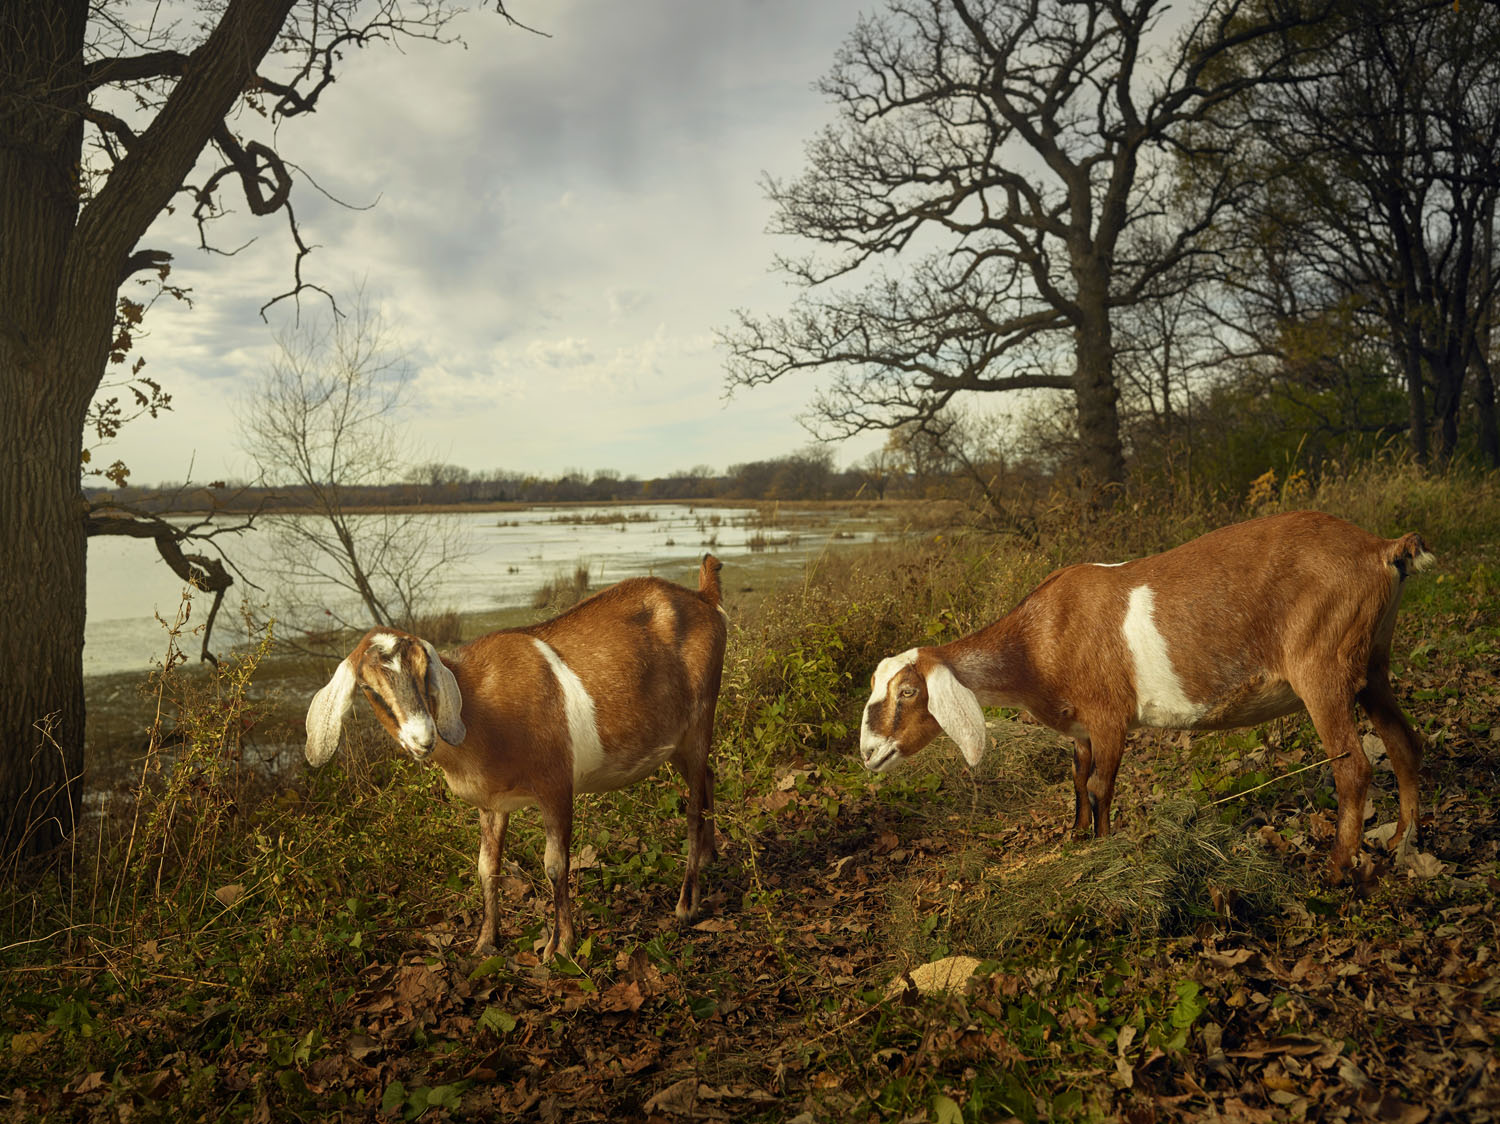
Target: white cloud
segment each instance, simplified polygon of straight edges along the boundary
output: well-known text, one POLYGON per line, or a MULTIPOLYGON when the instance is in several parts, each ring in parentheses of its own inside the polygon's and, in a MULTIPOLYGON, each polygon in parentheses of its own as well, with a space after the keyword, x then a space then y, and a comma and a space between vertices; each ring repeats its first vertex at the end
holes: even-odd
MULTIPOLYGON (((456 23, 469 47, 423 45, 352 52, 315 116, 285 123, 276 143, 340 205, 300 180, 294 197, 304 238, 318 247, 302 264, 303 275, 349 302, 358 283, 382 303, 415 368, 413 438, 478 471, 503 465, 550 475, 582 460, 640 475, 782 455, 809 440, 795 420, 817 389, 809 381, 724 397, 721 361, 711 336, 741 306, 772 311, 784 306, 789 290, 767 270, 778 245, 764 234, 770 210, 757 185, 763 171, 785 176, 801 169, 803 145, 832 114, 811 87, 855 23, 859 0, 722 0, 716 3, 509 0, 510 11, 551 38, 515 30, 489 10, 470 13, 456 23)), ((175 412, 162 421, 134 423, 102 457, 123 456, 139 481, 183 478, 196 449, 195 477, 232 475, 240 457, 226 403, 273 354, 273 331, 260 320, 260 305, 290 284, 293 255, 283 221, 234 214, 215 230, 221 246, 249 245, 232 258, 205 255, 181 213, 146 239, 177 254, 172 281, 193 288, 194 309, 159 307, 148 317, 147 370, 174 394, 175 412)), ((283 324, 296 310, 285 303, 268 315, 283 324)))
POLYGON ((593 363, 595 356, 587 340, 568 337, 557 340, 535 340, 528 345, 525 352, 527 361, 531 364, 551 368, 570 368, 593 363))

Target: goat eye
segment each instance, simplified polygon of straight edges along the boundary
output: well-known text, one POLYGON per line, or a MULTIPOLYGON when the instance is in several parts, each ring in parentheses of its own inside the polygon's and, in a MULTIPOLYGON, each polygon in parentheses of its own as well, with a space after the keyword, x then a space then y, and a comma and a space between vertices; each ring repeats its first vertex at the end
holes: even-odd
POLYGON ((916 687, 909 685, 905 685, 900 688, 899 693, 900 697, 905 698, 912 698, 916 696, 917 692, 916 687))

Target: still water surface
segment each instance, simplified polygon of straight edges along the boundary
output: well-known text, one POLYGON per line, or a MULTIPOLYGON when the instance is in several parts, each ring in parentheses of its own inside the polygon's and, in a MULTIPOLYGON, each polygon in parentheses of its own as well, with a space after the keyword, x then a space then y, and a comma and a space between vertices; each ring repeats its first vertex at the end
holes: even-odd
MULTIPOLYGON (((537 507, 522 511, 456 513, 431 517, 460 521, 469 534, 473 554, 448 570, 428 597, 431 608, 474 612, 529 605, 534 592, 545 582, 587 563, 593 589, 665 566, 695 563, 708 548, 725 561, 751 553, 757 538, 783 544, 763 548, 763 556, 793 568, 820 551, 837 535, 842 541, 870 541, 871 530, 820 515, 812 526, 791 512, 773 524, 762 521, 754 509, 665 504, 624 507, 537 507)), ((87 675, 144 669, 163 658, 168 640, 159 616, 171 622, 180 607, 184 586, 161 561, 152 542, 108 536, 90 541, 84 670, 87 675)), ((225 548, 249 580, 263 586, 264 593, 247 592, 260 603, 276 602, 266 564, 268 536, 256 529, 225 539, 225 548)), ((226 597, 215 626, 215 649, 244 637, 240 605, 247 591, 239 580, 226 597)), ((347 595, 331 587, 317 592, 335 609, 348 604, 347 595)), ((210 600, 198 595, 189 629, 206 614, 210 600)), ((187 637, 181 646, 196 657, 198 641, 187 637)))

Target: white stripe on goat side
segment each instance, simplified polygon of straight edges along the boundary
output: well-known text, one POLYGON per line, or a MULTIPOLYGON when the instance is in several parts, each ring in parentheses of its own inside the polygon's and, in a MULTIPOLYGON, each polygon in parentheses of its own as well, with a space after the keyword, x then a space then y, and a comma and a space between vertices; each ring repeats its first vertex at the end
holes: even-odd
POLYGON ((600 771, 604 762, 604 753, 598 730, 593 700, 575 672, 565 664, 554 650, 539 638, 532 639, 552 670, 562 692, 572 757, 575 786, 588 777, 600 771))
POLYGON ((1187 697, 1169 656, 1166 640, 1154 621, 1154 593, 1149 586, 1141 585, 1131 590, 1122 630, 1132 656, 1137 702, 1137 720, 1141 725, 1155 727, 1191 727, 1204 713, 1207 707, 1193 702, 1187 697))

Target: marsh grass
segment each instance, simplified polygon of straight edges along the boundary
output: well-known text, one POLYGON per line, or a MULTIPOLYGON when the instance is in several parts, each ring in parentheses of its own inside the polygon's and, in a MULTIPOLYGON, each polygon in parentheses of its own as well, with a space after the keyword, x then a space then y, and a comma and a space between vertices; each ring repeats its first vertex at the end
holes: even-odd
POLYGON ((450 646, 459 642, 464 634, 464 616, 455 609, 450 608, 417 616, 401 623, 402 628, 440 647, 450 646))
POLYGON ((532 609, 546 616, 557 615, 581 601, 590 594, 590 566, 585 563, 578 563, 571 574, 559 573, 539 587, 533 594, 531 601, 532 609))

